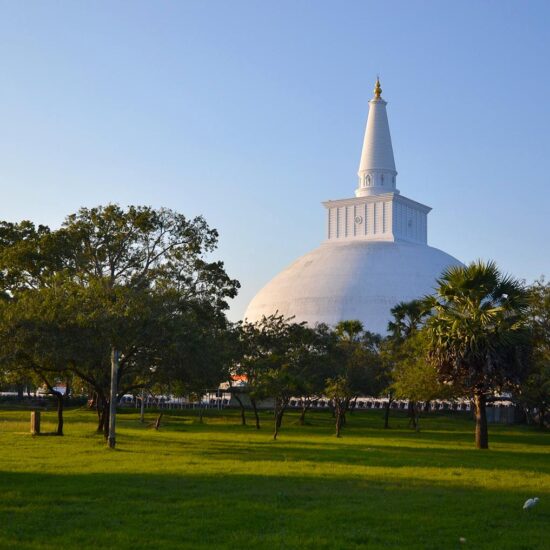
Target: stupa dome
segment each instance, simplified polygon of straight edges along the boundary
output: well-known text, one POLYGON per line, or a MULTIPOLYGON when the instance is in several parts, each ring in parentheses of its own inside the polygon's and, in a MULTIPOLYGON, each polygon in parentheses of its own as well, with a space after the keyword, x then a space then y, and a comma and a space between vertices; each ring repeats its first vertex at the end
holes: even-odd
POLYGON ((396 171, 385 103, 381 96, 381 86, 377 79, 374 98, 369 101, 369 112, 358 173, 358 185, 353 198, 323 202, 327 212, 326 240, 321 246, 298 259, 269 282, 252 300, 245 313, 245 319, 252 322, 277 312, 298 322, 304 321, 311 325, 322 322, 333 325, 342 320, 359 319, 369 331, 386 334, 391 307, 402 301, 409 301, 431 293, 442 270, 452 265, 462 265, 458 260, 440 250, 427 245, 427 216, 432 208, 402 196, 396 187, 396 171))
POLYGON ((371 331, 382 334, 386 333, 391 308, 400 301, 408 301, 432 293, 437 276, 448 266, 460 264, 458 260, 438 249, 424 245, 404 242, 365 242, 326 243, 299 258, 270 281, 254 298, 248 306, 245 316, 251 322, 276 311, 286 316, 295 316, 295 321, 305 321, 312 326, 321 321, 333 326, 341 320, 358 319, 371 331))

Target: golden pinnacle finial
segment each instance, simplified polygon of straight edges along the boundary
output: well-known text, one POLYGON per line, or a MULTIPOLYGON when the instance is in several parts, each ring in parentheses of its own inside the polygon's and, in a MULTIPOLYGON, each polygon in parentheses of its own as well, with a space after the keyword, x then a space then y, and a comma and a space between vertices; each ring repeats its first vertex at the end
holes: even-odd
POLYGON ((379 77, 377 75, 377 78, 374 90, 374 95, 377 100, 381 98, 382 89, 380 83, 379 77))

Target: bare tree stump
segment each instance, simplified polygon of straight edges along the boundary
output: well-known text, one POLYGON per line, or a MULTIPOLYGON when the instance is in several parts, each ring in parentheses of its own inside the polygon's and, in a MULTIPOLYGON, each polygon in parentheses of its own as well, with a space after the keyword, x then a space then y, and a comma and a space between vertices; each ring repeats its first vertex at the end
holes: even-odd
POLYGON ((32 435, 39 435, 40 433, 40 425, 41 415, 40 411, 31 411, 31 425, 30 430, 32 435))

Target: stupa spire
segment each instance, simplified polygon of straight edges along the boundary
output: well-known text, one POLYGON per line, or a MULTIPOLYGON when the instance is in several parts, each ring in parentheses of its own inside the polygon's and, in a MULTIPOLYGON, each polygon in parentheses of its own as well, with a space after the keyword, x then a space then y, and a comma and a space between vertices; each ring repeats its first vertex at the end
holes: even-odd
POLYGON ((358 174, 358 187, 355 193, 357 197, 393 192, 398 193, 396 186, 396 172, 393 151, 386 108, 387 102, 381 98, 382 90, 379 78, 377 78, 374 90, 374 96, 369 102, 369 110, 358 174))
POLYGON ((374 93, 375 94, 374 99, 381 99, 382 88, 381 87, 379 78, 377 75, 377 79, 375 84, 374 93))

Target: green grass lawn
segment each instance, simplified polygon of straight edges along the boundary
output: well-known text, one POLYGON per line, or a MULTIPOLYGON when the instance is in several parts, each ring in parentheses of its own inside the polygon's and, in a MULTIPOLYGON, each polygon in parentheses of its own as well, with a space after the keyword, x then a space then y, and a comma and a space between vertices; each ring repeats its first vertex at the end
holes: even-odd
MULTIPOLYGON (((201 426, 191 411, 165 416, 160 432, 140 424, 134 410, 119 414, 117 450, 106 449, 102 438, 94 433, 94 414, 84 410, 67 411, 65 437, 30 436, 28 411, 0 411, 0 548, 34 549, 107 548, 307 548, 536 549, 550 549, 550 435, 522 426, 490 426, 490 451, 477 451, 473 445, 473 424, 470 420, 436 416, 424 419, 421 433, 409 431, 405 417, 393 418, 391 430, 383 430, 380 411, 358 412, 350 416, 343 438, 335 439, 329 413, 311 413, 308 426, 299 426, 293 413, 286 415, 278 442, 271 439, 271 417, 265 413, 263 430, 239 426, 237 412, 208 412, 201 426), (539 505, 528 512, 522 510, 523 501, 532 496, 540 497, 539 505)), ((43 431, 54 430, 55 412, 43 413, 43 431)))

